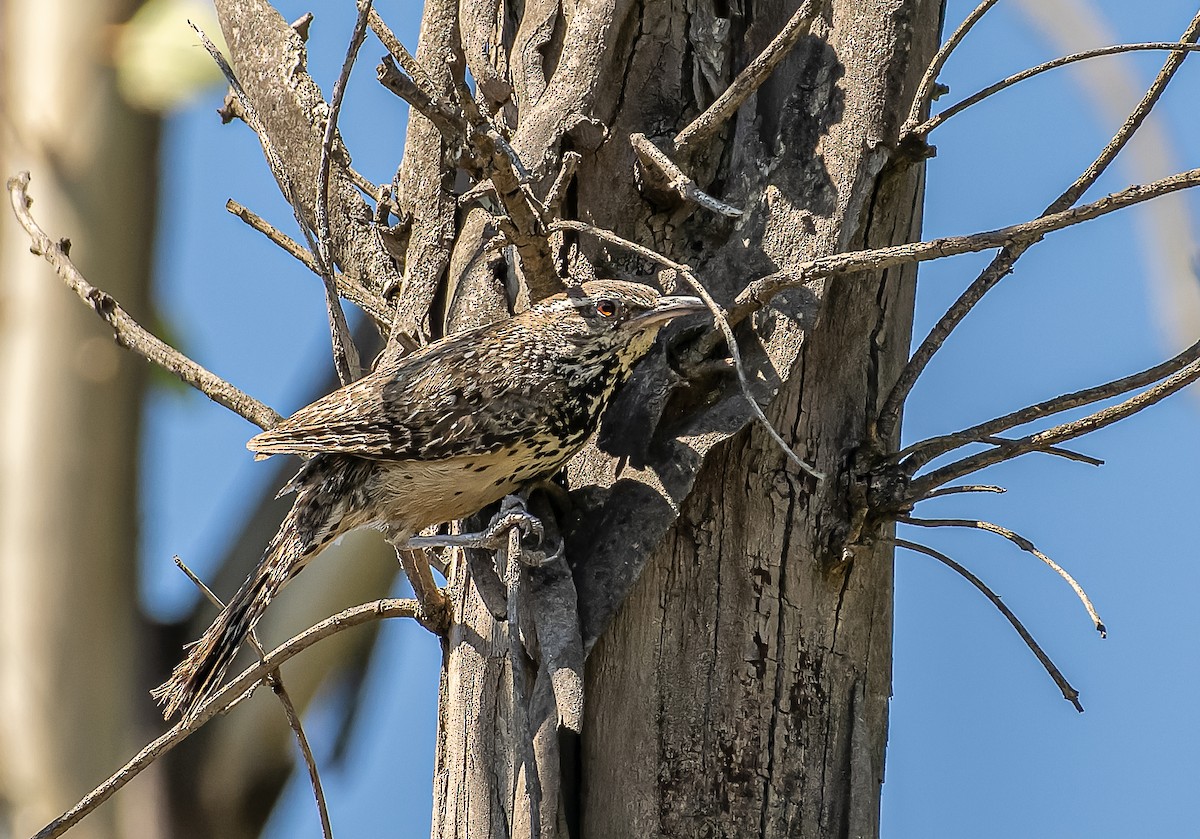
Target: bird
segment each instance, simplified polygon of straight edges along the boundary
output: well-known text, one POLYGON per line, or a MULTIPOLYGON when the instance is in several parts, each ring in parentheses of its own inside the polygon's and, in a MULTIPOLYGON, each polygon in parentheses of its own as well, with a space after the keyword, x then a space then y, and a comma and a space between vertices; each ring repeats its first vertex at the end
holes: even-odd
POLYGON ((309 458, 280 494, 295 493, 295 501, 252 572, 199 639, 191 643, 166 682, 151 692, 168 720, 177 714, 186 722, 215 694, 235 655, 275 595, 330 543, 358 528, 381 528, 398 545, 427 527, 467 517, 525 485, 559 471, 596 429, 605 406, 669 321, 707 309, 698 297, 662 294, 645 284, 616 280, 592 280, 545 299, 520 314, 437 340, 404 357, 383 356, 375 371, 319 399, 246 443, 259 459, 281 453, 309 458))

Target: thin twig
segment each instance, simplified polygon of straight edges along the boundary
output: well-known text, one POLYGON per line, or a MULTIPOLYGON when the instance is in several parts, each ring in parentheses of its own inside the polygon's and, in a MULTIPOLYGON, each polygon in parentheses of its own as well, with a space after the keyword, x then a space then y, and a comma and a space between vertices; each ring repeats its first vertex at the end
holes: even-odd
MULTIPOLYGON (((997 283, 1011 272, 1017 260, 1039 239, 1034 238, 1005 244, 1002 249, 938 321, 906 364, 884 401, 872 432, 872 443, 882 450, 882 442, 890 439, 899 420, 901 409, 918 378, 951 333, 974 307, 997 283)), ((1043 218, 1052 217, 1069 209, 1102 174, 1133 136, 1161 96, 1188 54, 1184 52, 1172 52, 1144 96, 1109 142, 1092 163, 1043 213, 1043 218)), ((1200 11, 1180 38, 1180 43, 1195 43, 1200 32, 1200 11)))
POLYGON ((927 528, 952 527, 984 530, 1001 536, 1016 545, 1022 550, 1035 556, 1061 577, 1072 589, 1084 607, 1101 637, 1106 637, 1106 628, 1089 597, 1072 575, 1036 547, 1031 541, 1014 531, 988 521, 969 519, 938 519, 916 518, 905 515, 896 519, 904 523, 927 528))
POLYGON ((909 499, 914 502, 925 496, 931 489, 989 466, 1074 439, 1112 424, 1147 408, 1200 379, 1200 360, 1196 360, 1158 384, 1126 400, 1074 421, 1068 422, 961 459, 920 477, 912 482, 909 488, 909 499))
POLYGON ((932 498, 964 493, 994 493, 1001 494, 1008 491, 1003 487, 992 485, 962 485, 960 486, 944 487, 936 489, 927 495, 923 500, 927 500, 932 498))
POLYGON ((91 285, 78 270, 68 255, 69 240, 52 240, 37 223, 30 212, 32 201, 27 192, 30 179, 29 172, 22 172, 6 182, 16 218, 31 238, 31 252, 44 258, 66 284, 112 328, 117 343, 165 369, 212 400, 264 429, 270 429, 282 419, 280 415, 262 403, 207 370, 149 332, 136 321, 107 293, 91 285))
MULTIPOLYGON (((189 20, 190 25, 200 38, 205 48, 224 75, 241 110, 240 116, 257 135, 269 166, 293 214, 318 265, 319 272, 326 287, 327 306, 331 292, 336 302, 336 292, 333 276, 333 267, 325 259, 324 253, 311 225, 301 211, 301 204, 290 175, 255 107, 223 55, 203 30, 189 20)), ((348 329, 343 333, 345 340, 341 338, 332 313, 330 319, 334 358, 340 380, 345 383, 351 370, 351 353, 357 361, 357 351, 348 335, 348 329)), ((341 311, 339 303, 336 310, 341 311)))
POLYGON ((901 137, 911 134, 914 126, 927 116, 932 104, 937 78, 951 54, 974 26, 998 0, 983 0, 967 17, 942 45, 927 68, 919 84, 908 118, 900 132, 901 137))
POLYGON ((713 133, 724 123, 731 118, 746 100, 756 91, 802 37, 808 33, 823 4, 820 0, 805 0, 783 28, 761 53, 752 60, 710 106, 676 135, 673 141, 673 149, 676 154, 683 153, 713 133))
POLYGON ((1038 660, 1064 696, 1081 714, 1084 710, 1079 700, 1079 693, 1065 678, 1061 672, 1015 615, 991 589, 970 571, 946 555, 925 545, 902 539, 896 539, 896 546, 927 555, 941 562, 967 580, 986 596, 993 605, 1003 614, 1038 660))
POLYGON ((107 800, 113 794, 154 762, 212 719, 238 702, 269 673, 278 669, 280 665, 319 641, 351 627, 381 619, 398 617, 415 618, 420 610, 419 604, 413 599, 382 599, 347 609, 311 627, 272 650, 258 663, 246 669, 200 706, 195 715, 177 724, 143 748, 115 773, 81 799, 77 804, 40 830, 33 839, 56 839, 107 800))
POLYGON ((695 182, 687 175, 660 149, 651 142, 644 134, 636 133, 630 136, 630 141, 643 166, 656 171, 659 179, 664 181, 669 189, 673 191, 686 202, 694 203, 711 211, 732 218, 736 218, 742 216, 742 211, 736 207, 721 201, 701 190, 695 182))
POLYGON ((334 359, 340 381, 344 385, 362 376, 361 362, 338 297, 331 252, 328 207, 333 148, 337 135, 337 122, 349 78, 366 33, 367 18, 372 6, 372 0, 357 0, 358 14, 341 70, 332 91, 321 147, 315 205, 316 240, 320 255, 321 274, 325 284, 327 313, 329 321, 334 359))
POLYGON ((1105 400, 1154 383, 1200 359, 1200 340, 1172 358, 1146 370, 1097 386, 1055 397, 960 431, 927 439, 910 445, 889 459, 892 463, 904 461, 905 471, 911 475, 934 458, 966 445, 1020 426, 1041 418, 1105 400))
POLYGON ((1200 51, 1200 45, 1171 42, 1148 42, 1107 46, 1055 58, 1007 77, 950 106, 910 129, 908 133, 914 136, 923 138, 950 118, 1000 91, 1045 72, 1077 62, 1110 55, 1139 51, 1200 51))
MULTIPOLYGON (((1053 456, 1097 467, 1104 466, 1104 460, 1066 448, 1048 445, 1035 451, 1053 456)), ((994 436, 987 436, 980 439, 980 442, 996 446, 1007 446, 1014 442, 1010 439, 994 436)))
MULTIPOLYGON (((308 772, 316 803, 324 839, 332 839, 332 827, 315 758, 303 728, 300 717, 283 682, 281 672, 278 668, 268 673, 264 680, 281 703, 289 725, 296 738, 308 772)), ((175 564, 218 610, 225 609, 225 604, 176 554, 173 558, 175 564)), ((267 656, 255 630, 252 628, 247 638, 261 660, 267 656)))
POLYGON ((517 730, 513 733, 518 760, 514 760, 514 767, 524 766, 524 790, 529 810, 531 839, 541 839, 541 783, 535 754, 529 709, 529 701, 524 663, 525 655, 519 620, 519 600, 523 570, 521 556, 521 530, 513 526, 508 530, 505 544, 496 559, 505 569, 507 616, 507 630, 512 678, 514 723, 517 730))
POLYGON ((729 321, 736 324, 764 304, 777 293, 813 280, 866 270, 875 270, 1001 247, 1022 249, 1051 233, 1163 195, 1200 185, 1200 168, 1187 171, 1143 185, 1135 185, 1091 203, 1063 210, 1012 226, 963 236, 954 236, 869 250, 848 252, 821 257, 802 263, 789 271, 774 273, 753 281, 738 295, 728 313, 729 321))
MULTIPOLYGON (((320 277, 320 271, 314 258, 310 252, 264 219, 235 200, 227 199, 226 210, 261 233, 307 267, 311 271, 320 277)), ((379 325, 385 328, 390 326, 393 314, 383 298, 352 280, 343 272, 336 276, 338 294, 358 306, 379 325)))
POLYGON ((773 426, 753 396, 737 342, 725 313, 688 266, 675 262, 651 249, 625 239, 610 231, 577 221, 562 220, 551 224, 550 230, 572 230, 579 231, 624 248, 644 258, 657 263, 674 271, 685 280, 705 303, 714 317, 714 321, 725 337, 743 395, 752 412, 763 428, 789 459, 803 471, 819 481, 825 480, 826 475, 802 459, 792 449, 773 426))

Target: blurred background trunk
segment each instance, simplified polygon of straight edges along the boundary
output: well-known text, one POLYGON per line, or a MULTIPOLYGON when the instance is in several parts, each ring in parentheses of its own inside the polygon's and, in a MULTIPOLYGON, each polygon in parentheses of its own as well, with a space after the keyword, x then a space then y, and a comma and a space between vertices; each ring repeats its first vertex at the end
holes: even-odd
MULTIPOLYGON (((123 763, 144 737, 132 716, 132 698, 141 685, 136 578, 138 428, 146 363, 116 346, 109 329, 54 277, 52 267, 29 254, 29 239, 10 218, 0 228, 0 779, 5 836, 28 836, 123 763)), ((155 211, 159 117, 134 111, 119 97, 111 55, 113 26, 126 21, 138 4, 132 0, 46 0, 35 3, 5 0, 0 34, 4 122, 0 141, 0 168, 6 177, 30 169, 39 220, 52 235, 70 235, 80 269, 95 284, 114 295, 136 317, 146 316, 155 211)), ((145 780, 76 830, 78 837, 161 836, 154 781, 145 780)))

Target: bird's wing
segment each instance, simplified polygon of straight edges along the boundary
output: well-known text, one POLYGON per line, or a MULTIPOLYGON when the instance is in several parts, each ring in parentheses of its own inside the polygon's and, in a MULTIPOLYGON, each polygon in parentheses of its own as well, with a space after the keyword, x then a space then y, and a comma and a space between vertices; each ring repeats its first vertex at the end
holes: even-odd
POLYGON ((425 348, 384 369, 379 370, 308 405, 272 429, 253 437, 246 446, 260 456, 337 452, 378 459, 431 460, 495 452, 531 421, 538 407, 532 400, 519 398, 499 411, 491 387, 503 373, 504 360, 488 349, 494 342, 480 341, 482 330, 471 330, 425 348))

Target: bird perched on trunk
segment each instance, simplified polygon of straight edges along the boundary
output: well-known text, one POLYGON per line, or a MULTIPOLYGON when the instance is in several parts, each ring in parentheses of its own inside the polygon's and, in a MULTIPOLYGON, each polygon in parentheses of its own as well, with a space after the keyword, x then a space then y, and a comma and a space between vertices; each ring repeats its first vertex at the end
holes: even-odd
POLYGON ((595 430, 608 399, 652 346, 660 329, 672 319, 704 310, 698 297, 663 296, 649 286, 604 279, 544 300, 521 315, 444 338, 402 358, 388 360, 371 374, 321 398, 246 444, 259 458, 279 454, 313 455, 283 491, 297 493, 295 503, 249 577, 164 683, 153 692, 168 718, 179 712, 187 719, 215 692, 238 649, 277 592, 326 546, 350 530, 371 526, 409 537, 428 526, 466 517, 533 480, 558 471, 595 430))

